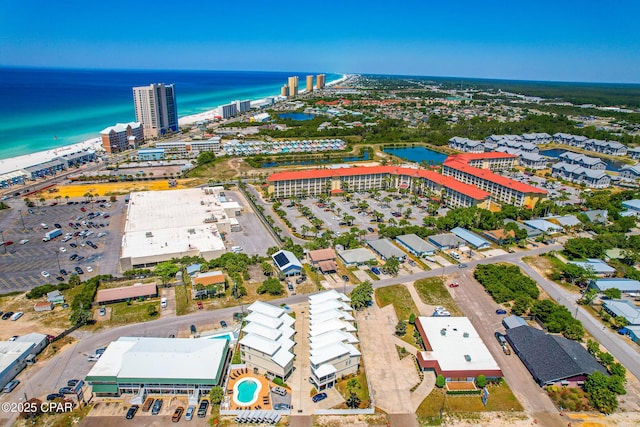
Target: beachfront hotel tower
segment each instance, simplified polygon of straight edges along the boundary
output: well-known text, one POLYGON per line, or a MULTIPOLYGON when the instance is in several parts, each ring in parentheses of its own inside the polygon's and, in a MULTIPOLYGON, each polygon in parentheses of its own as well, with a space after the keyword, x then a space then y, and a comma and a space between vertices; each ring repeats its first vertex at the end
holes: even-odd
POLYGON ((290 97, 294 97, 298 95, 298 80, 299 80, 298 76, 293 76, 288 78, 288 84, 289 92, 288 96, 290 97))
POLYGON ((317 89, 323 89, 325 86, 325 74, 319 74, 318 76, 317 74, 316 85, 317 89))
POLYGON ((177 105, 174 86, 173 84, 166 85, 162 83, 139 87, 133 87, 133 93, 136 118, 137 122, 142 123, 145 137, 155 137, 163 135, 169 131, 178 132, 178 120, 177 105))
POLYGON ((289 96, 289 92, 288 85, 287 86, 286 84, 281 87, 281 96, 283 97, 287 97, 289 96))
POLYGON ((307 75, 306 78, 306 92, 308 93, 312 93, 313 91, 313 84, 314 76, 312 75, 307 75))

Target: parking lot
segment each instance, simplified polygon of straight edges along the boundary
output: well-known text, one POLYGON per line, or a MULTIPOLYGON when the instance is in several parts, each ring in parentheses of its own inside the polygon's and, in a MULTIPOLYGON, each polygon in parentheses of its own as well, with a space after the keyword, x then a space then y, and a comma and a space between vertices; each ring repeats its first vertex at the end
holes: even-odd
POLYGON ((97 274, 116 274, 120 247, 120 236, 123 219, 124 201, 120 200, 107 207, 108 202, 100 203, 94 202, 85 204, 82 199, 69 199, 70 205, 65 201, 52 206, 53 201, 49 200, 45 205, 28 208, 22 200, 11 200, 12 209, 0 211, 0 228, 3 240, 13 243, 0 249, 0 293, 29 289, 47 283, 57 283, 57 277, 61 277, 66 281, 78 266, 82 271, 81 278, 85 279, 97 274), (56 229, 55 224, 60 225, 61 234, 47 242, 42 241, 46 233, 56 229), (89 213, 103 213, 88 219, 89 213), (87 242, 92 242, 97 248, 90 247, 87 242), (61 274, 59 270, 65 270, 67 275, 61 274))

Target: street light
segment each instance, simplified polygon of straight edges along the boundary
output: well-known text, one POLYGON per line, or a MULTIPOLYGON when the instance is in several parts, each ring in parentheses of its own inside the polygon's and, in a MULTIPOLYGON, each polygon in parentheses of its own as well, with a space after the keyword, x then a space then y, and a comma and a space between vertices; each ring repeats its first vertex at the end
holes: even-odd
POLYGON ((23 232, 26 232, 26 228, 24 222, 22 211, 23 210, 19 210, 21 220, 23 228, 23 232))
POLYGON ((59 260, 59 256, 58 251, 55 252, 56 256, 58 268, 58 272, 59 270, 60 272, 61 268, 59 260))

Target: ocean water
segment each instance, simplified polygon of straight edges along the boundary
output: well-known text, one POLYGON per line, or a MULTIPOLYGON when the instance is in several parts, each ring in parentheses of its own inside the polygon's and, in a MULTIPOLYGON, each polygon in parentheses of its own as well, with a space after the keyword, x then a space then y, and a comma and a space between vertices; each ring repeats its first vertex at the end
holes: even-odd
MULTIPOLYGON (((20 68, 0 68, 0 159, 22 155, 75 143, 99 136, 101 130, 118 122, 129 122, 135 120, 132 92, 132 87, 158 83, 175 83, 179 117, 190 115, 213 109, 224 103, 239 99, 255 99, 278 95, 282 86, 290 75, 299 75, 303 86, 304 76, 308 74, 316 75, 323 72, 265 72, 209 71, 137 70, 99 70, 20 68)), ((340 75, 325 72, 327 82, 339 79, 340 75)))

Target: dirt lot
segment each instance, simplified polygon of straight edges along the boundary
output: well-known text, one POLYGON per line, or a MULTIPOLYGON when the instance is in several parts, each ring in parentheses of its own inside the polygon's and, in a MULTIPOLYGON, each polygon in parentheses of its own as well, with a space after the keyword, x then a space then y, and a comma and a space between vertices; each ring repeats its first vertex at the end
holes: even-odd
POLYGON ((191 188, 200 183, 200 180, 190 179, 177 179, 178 186, 170 188, 167 180, 140 181, 116 183, 104 183, 82 184, 65 185, 57 187, 59 191, 54 193, 49 193, 43 192, 38 195, 50 199, 60 196, 64 199, 67 196, 72 197, 84 197, 85 193, 98 194, 102 197, 112 194, 126 194, 132 191, 155 191, 191 188))
POLYGON ((19 336, 34 332, 45 334, 56 335, 70 326, 69 319, 70 309, 62 309, 60 305, 56 306, 53 311, 45 312, 35 312, 33 308, 36 302, 46 301, 46 297, 36 300, 30 300, 26 298, 24 293, 17 295, 6 296, 0 297, 0 309, 5 312, 11 311, 16 312, 21 311, 25 314, 17 321, 5 320, 0 320, 1 327, 0 339, 7 339, 15 335, 19 336))

